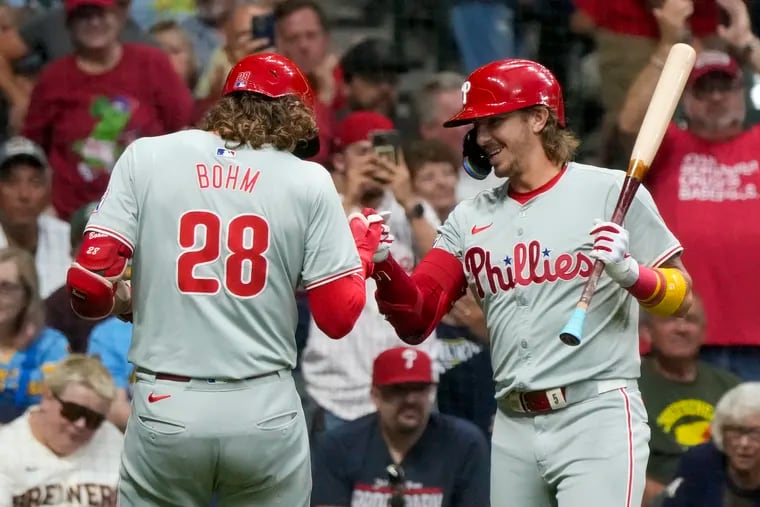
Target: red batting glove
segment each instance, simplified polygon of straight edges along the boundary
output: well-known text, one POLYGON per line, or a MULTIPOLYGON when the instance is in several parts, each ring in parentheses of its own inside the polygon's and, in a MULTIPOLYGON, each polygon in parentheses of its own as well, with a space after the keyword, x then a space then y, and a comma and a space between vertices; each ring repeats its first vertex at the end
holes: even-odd
POLYGON ((381 238, 383 234, 383 217, 374 210, 370 208, 366 208, 360 213, 352 213, 348 218, 350 228, 361 260, 365 278, 370 276, 374 267, 373 257, 378 250, 381 244, 381 238))

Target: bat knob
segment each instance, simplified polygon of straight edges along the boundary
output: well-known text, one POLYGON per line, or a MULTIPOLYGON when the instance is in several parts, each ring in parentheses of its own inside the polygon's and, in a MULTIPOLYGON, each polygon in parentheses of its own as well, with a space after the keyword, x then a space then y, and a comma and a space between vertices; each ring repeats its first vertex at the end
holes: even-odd
POLYGON ((580 344, 580 339, 574 335, 566 332, 560 333, 560 339, 565 345, 572 346, 576 346, 580 344))
POLYGON ((576 346, 580 344, 581 340, 582 332, 586 314, 586 310, 581 308, 576 308, 570 318, 566 325, 560 334, 560 340, 565 344, 569 346, 576 346))

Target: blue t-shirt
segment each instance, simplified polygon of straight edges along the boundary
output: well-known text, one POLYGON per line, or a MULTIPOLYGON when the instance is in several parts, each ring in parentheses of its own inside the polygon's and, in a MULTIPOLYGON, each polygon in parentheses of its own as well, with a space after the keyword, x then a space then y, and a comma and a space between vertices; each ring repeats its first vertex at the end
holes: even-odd
POLYGON ((115 317, 110 317, 94 327, 90 334, 87 354, 99 357, 102 363, 111 374, 117 388, 128 389, 133 369, 132 364, 127 360, 127 356, 131 342, 132 332, 132 324, 122 321, 115 317))
POLYGON ((25 350, 17 351, 9 357, 0 357, 0 423, 8 423, 23 413, 28 407, 39 403, 41 395, 44 376, 54 365, 69 354, 69 345, 65 336, 57 330, 45 326, 34 340, 25 350))
MULTIPOLYGON (((406 505, 426 507, 485 507, 489 505, 490 468, 488 443, 482 433, 471 423, 448 415, 433 413, 424 432, 400 463, 406 478, 406 505)), ((338 507, 368 507, 388 504, 391 494, 386 468, 393 462, 379 427, 379 415, 373 413, 342 425, 325 433, 320 437, 314 457, 312 501, 313 505, 328 505, 338 507)))
POLYGON ((440 345, 437 356, 437 361, 441 371, 437 397, 438 408, 440 412, 468 420, 480 428, 486 436, 490 436, 490 429, 496 409, 495 390, 489 349, 475 342, 469 330, 465 327, 447 325, 442 323, 437 326, 436 333, 440 345))

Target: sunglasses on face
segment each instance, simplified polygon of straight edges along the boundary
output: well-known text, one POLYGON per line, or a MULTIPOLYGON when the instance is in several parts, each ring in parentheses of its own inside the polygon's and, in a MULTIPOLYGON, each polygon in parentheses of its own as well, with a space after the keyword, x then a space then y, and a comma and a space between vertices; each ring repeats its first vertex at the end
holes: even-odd
POLYGON ((53 394, 53 396, 61 405, 60 415, 71 423, 75 423, 84 417, 86 427, 91 430, 97 430, 105 419, 105 416, 86 407, 72 402, 62 400, 57 394, 53 394))

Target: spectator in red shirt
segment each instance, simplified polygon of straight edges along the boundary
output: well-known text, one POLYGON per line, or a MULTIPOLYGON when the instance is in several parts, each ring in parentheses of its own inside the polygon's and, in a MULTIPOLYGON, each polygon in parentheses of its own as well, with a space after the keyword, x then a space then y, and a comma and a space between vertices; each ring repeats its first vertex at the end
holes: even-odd
POLYGON ((676 37, 686 39, 689 35, 701 39, 715 34, 718 17, 715 0, 574 0, 579 15, 585 16, 594 27, 593 33, 596 43, 601 84, 601 99, 607 113, 604 122, 602 165, 617 162, 617 155, 622 152, 607 143, 615 138, 614 126, 626 93, 633 80, 647 63, 662 34, 656 18, 669 15, 675 11, 685 12, 688 20, 676 37))
MULTIPOLYGON (((760 380, 760 315, 757 311, 755 296, 760 279, 756 266, 760 242, 756 220, 760 215, 760 126, 744 129, 747 108, 742 74, 737 62, 725 52, 705 51, 699 54, 682 99, 683 110, 687 120, 684 126, 670 124, 649 174, 647 184, 662 215, 684 246, 683 260, 693 278, 694 287, 701 295, 708 316, 706 345, 701 356, 715 365, 729 370, 746 380, 760 380)), ((663 59, 673 42, 663 39, 645 69, 639 75, 631 88, 618 120, 618 128, 631 140, 638 130, 662 68, 663 59)), ((760 72, 760 41, 751 31, 747 9, 742 0, 719 0, 729 13, 729 25, 718 30, 721 38, 736 51, 742 53, 755 72, 760 72)), ((674 25, 666 31, 680 28, 674 25)))
POLYGON ((67 25, 74 47, 74 53, 51 62, 43 71, 34 89, 23 129, 24 135, 43 146, 53 170, 53 204, 60 218, 67 220, 71 213, 87 202, 99 199, 106 187, 112 167, 120 154, 130 142, 139 137, 162 135, 190 125, 193 103, 190 91, 173 69, 168 57, 158 48, 136 44, 124 44, 119 41, 121 23, 114 0, 65 0, 67 25))

